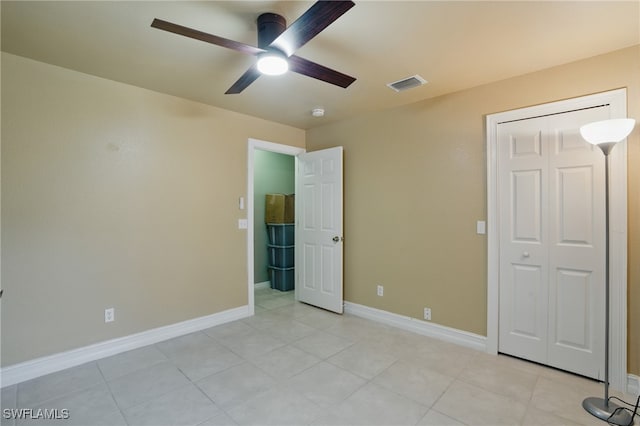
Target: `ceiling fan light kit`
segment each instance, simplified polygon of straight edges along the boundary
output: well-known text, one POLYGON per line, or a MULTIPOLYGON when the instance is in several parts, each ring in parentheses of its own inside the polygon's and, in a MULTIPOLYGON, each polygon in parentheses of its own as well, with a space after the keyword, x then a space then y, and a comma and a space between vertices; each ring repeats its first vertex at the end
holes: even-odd
POLYGON ((295 51, 299 49, 355 5, 354 1, 319 0, 290 26, 286 28, 286 20, 281 16, 274 13, 263 13, 257 17, 258 43, 257 47, 203 32, 159 19, 153 19, 151 27, 199 40, 257 57, 257 60, 224 94, 239 94, 263 74, 272 75, 284 74, 288 70, 341 87, 346 88, 357 79, 324 66, 294 55, 295 51))
POLYGON ((274 76, 281 75, 287 72, 289 68, 289 65, 285 55, 274 50, 263 54, 260 54, 256 63, 258 71, 260 71, 262 74, 274 76))

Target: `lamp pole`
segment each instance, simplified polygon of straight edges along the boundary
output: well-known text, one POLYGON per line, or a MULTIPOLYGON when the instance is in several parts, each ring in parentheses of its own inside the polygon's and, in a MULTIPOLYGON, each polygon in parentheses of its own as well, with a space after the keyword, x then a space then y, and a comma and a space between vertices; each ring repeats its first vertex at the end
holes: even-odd
POLYGON ((610 286, 609 237, 610 233, 609 216, 609 153, 615 142, 604 143, 598 144, 605 156, 605 352, 604 356, 605 360, 604 379, 604 398, 590 397, 584 399, 582 404, 584 409, 591 414, 609 423, 622 426, 627 426, 632 424, 632 420, 631 416, 628 412, 617 405, 609 401, 609 355, 610 295, 610 286))
POLYGON ((609 401, 609 361, 610 307, 610 271, 609 256, 610 234, 609 211, 609 155, 612 148, 619 142, 625 139, 632 132, 636 120, 630 119, 611 119, 592 123, 581 127, 580 132, 584 139, 591 144, 598 145, 604 154, 605 158, 605 345, 604 398, 590 397, 584 399, 582 405, 585 410, 594 416, 608 423, 623 426, 629 426, 633 424, 632 415, 625 409, 609 401))

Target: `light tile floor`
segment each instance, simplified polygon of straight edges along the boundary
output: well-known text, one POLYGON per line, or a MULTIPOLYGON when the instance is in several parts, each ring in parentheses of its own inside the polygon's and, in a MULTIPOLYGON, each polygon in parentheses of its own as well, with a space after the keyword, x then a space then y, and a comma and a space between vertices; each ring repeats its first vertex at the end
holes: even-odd
POLYGON ((2 389, 2 408, 69 409, 70 419, 55 421, 2 419, 2 425, 241 425, 248 424, 283 425, 571 425, 604 425, 582 410, 581 401, 587 396, 601 396, 602 384, 506 356, 494 356, 393 328, 346 314, 341 316, 295 302, 293 292, 256 289, 256 316, 145 347, 2 389))

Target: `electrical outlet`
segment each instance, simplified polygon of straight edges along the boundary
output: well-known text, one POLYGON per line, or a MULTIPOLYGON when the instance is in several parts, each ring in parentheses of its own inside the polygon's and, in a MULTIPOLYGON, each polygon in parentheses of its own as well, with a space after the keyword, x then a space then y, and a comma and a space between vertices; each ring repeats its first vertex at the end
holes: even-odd
POLYGON ((113 308, 107 308, 109 309, 105 309, 104 316, 105 323, 113 322, 115 319, 115 309, 113 308))
POLYGON ((424 319, 430 321, 431 321, 431 309, 425 307, 424 310, 424 319))
POLYGON ((384 289, 382 285, 378 285, 377 288, 377 296, 383 296, 384 290, 384 289))

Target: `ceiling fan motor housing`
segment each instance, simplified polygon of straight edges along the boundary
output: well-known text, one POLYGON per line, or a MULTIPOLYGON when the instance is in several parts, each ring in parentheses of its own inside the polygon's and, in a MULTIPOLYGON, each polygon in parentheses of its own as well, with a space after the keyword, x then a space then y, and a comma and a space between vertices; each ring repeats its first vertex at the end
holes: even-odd
POLYGON ((273 13, 263 13, 257 17, 258 41, 258 47, 265 49, 281 34, 283 33, 286 28, 286 19, 280 15, 273 13))

